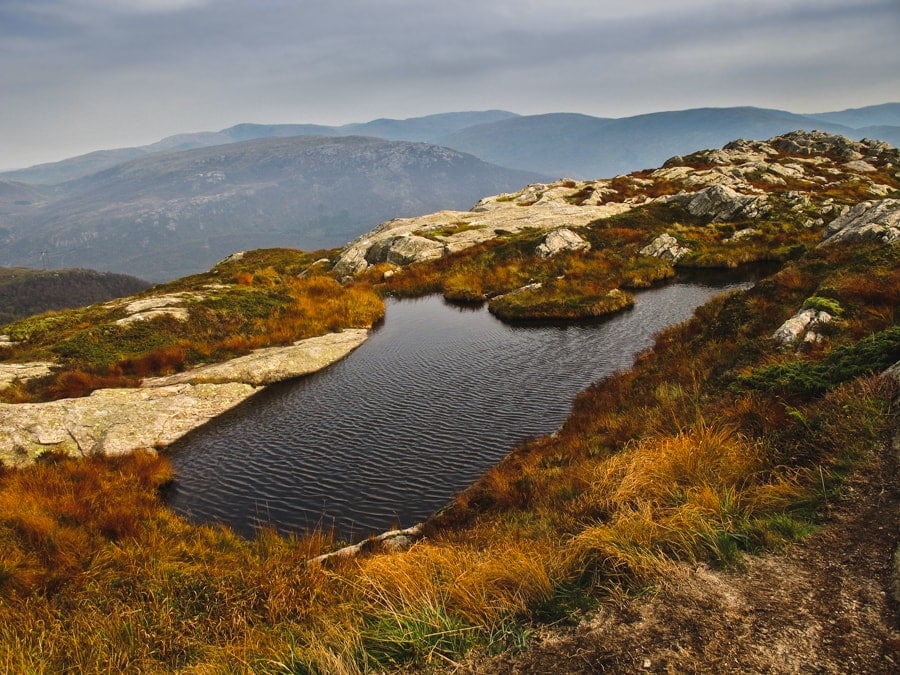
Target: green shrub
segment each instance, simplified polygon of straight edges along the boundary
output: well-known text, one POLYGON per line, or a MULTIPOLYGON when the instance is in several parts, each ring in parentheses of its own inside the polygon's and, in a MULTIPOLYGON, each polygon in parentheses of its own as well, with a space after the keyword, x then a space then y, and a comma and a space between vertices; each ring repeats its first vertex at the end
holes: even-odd
POLYGON ((900 360, 900 326, 896 325, 863 339, 853 345, 836 347, 820 362, 799 360, 757 368, 750 375, 739 377, 740 384, 748 388, 784 394, 794 394, 807 397, 821 394, 838 384, 858 376, 883 371, 900 360))
POLYGON ((802 309, 813 309, 817 311, 822 311, 836 317, 843 314, 843 308, 837 300, 830 298, 818 296, 812 296, 804 302, 802 309))

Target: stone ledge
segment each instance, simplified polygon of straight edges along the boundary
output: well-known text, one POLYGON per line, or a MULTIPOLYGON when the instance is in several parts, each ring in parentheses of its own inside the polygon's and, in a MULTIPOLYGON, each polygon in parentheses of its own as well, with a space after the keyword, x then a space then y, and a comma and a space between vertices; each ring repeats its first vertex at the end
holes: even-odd
POLYGON ((264 349, 228 362, 201 367, 187 372, 146 381, 141 388, 101 389, 87 397, 42 403, 0 404, 0 462, 17 467, 27 464, 45 452, 58 452, 78 456, 122 454, 140 449, 156 449, 169 444, 247 399, 265 385, 315 372, 343 358, 365 341, 370 331, 359 328, 300 341, 289 347, 264 349))

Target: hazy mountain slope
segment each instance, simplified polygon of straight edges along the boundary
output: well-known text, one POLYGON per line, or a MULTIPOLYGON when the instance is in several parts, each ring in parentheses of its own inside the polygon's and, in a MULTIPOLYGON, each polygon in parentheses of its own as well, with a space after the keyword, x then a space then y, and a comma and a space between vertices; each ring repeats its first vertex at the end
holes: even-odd
POLYGON ((134 294, 149 287, 149 283, 130 276, 97 272, 92 270, 78 269, 55 270, 51 271, 22 268, 0 268, 0 325, 25 317, 51 310, 79 307, 134 294))
POLYGON ((49 197, 53 192, 46 188, 42 188, 19 182, 0 179, 0 215, 10 213, 43 201, 49 197))
POLYGON ((807 115, 808 117, 832 123, 840 124, 856 128, 876 126, 900 126, 900 103, 895 102, 865 107, 833 112, 818 113, 807 115))
POLYGON ((384 119, 338 126, 310 124, 262 124, 244 123, 215 132, 201 132, 177 134, 145 146, 98 151, 60 161, 0 173, 0 177, 28 183, 50 185, 85 177, 128 161, 151 154, 208 147, 255 139, 314 135, 327 136, 367 135, 391 140, 428 141, 457 131, 468 126, 515 117, 514 113, 496 110, 444 113, 402 120, 384 119))
POLYGON ((697 148, 716 148, 735 138, 761 139, 799 129, 817 129, 853 136, 853 129, 776 110, 742 107, 738 108, 710 108, 656 113, 612 120, 578 115, 545 115, 522 117, 469 128, 438 140, 440 144, 474 154, 489 162, 505 166, 579 178, 605 177, 658 165, 674 155, 690 152, 697 148))
POLYGON ((362 124, 349 124, 336 129, 339 135, 352 134, 368 135, 393 140, 421 141, 434 142, 438 139, 471 126, 518 118, 515 113, 499 110, 490 110, 475 112, 458 112, 439 114, 401 120, 391 119, 378 119, 362 124))
POLYGON ((58 162, 0 173, 0 178, 49 185, 83 177, 145 155, 213 146, 254 139, 311 135, 332 136, 365 135, 394 140, 425 141, 468 152, 495 164, 556 175, 589 178, 603 177, 659 164, 670 156, 701 148, 717 147, 737 137, 760 139, 798 129, 821 129, 858 139, 868 135, 896 144, 896 134, 890 127, 900 126, 900 102, 863 108, 801 116, 784 111, 753 108, 710 108, 658 113, 617 119, 599 118, 567 112, 524 117, 502 110, 444 113, 400 120, 388 118, 339 126, 308 124, 240 124, 220 131, 178 134, 146 146, 100 151, 58 162))
POLYGON ((557 177, 567 175, 584 175, 585 164, 601 166, 597 162, 593 150, 598 136, 607 124, 613 124, 615 120, 570 113, 552 113, 541 115, 520 117, 471 127, 436 140, 439 144, 457 149, 468 148, 475 149, 485 157, 495 157, 490 162, 515 168, 543 165, 547 170, 543 173, 549 173, 557 177))
POLYGON ((63 267, 74 266, 129 273, 155 281, 182 276, 208 267, 238 249, 278 246, 312 249, 338 246, 388 218, 415 215, 446 208, 468 208, 485 193, 509 191, 543 178, 539 175, 492 166, 472 156, 430 145, 356 137, 330 138, 303 136, 265 139, 145 157, 57 187, 62 196, 50 203, 25 210, 2 220, 5 231, 0 240, 0 264, 63 267))

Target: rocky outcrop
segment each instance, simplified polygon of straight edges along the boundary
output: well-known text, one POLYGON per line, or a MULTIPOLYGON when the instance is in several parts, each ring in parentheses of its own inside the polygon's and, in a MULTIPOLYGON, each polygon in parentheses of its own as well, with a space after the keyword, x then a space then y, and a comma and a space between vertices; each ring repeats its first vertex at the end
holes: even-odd
POLYGON ((896 174, 900 161, 899 151, 880 141, 858 141, 819 132, 793 132, 764 141, 738 140, 716 149, 670 158, 661 169, 594 181, 559 180, 553 183, 534 183, 517 192, 483 198, 468 211, 444 211, 416 218, 394 219, 383 224, 347 245, 333 269, 342 278, 358 275, 377 263, 405 264, 452 254, 500 236, 513 235, 528 228, 550 232, 564 228, 574 232, 591 222, 625 213, 644 204, 682 202, 692 215, 712 223, 752 220, 777 214, 787 201, 794 212, 803 213, 810 227, 822 225, 830 207, 825 205, 828 200, 805 195, 821 194, 833 186, 846 194, 848 188, 868 199, 889 195, 894 188, 884 176, 896 174), (804 195, 806 203, 790 203, 791 195, 804 195))
POLYGON ((676 238, 666 232, 657 237, 649 244, 640 250, 641 255, 656 257, 669 261, 674 264, 692 251, 689 248, 681 245, 676 238))
POLYGON ((361 274, 376 262, 388 262, 401 265, 454 253, 505 234, 510 235, 529 229, 551 231, 563 228, 573 230, 595 221, 624 213, 634 208, 636 203, 576 204, 571 201, 573 195, 595 184, 565 180, 556 183, 530 185, 518 193, 497 195, 480 200, 470 211, 443 211, 419 217, 396 219, 383 223, 370 232, 350 243, 341 254, 332 271, 344 278, 361 274))
POLYGON ((568 228, 559 228, 548 233, 542 242, 536 249, 536 253, 541 257, 546 258, 554 256, 565 251, 586 251, 590 250, 590 243, 568 228))
POLYGON ((840 242, 873 241, 889 244, 900 241, 900 199, 885 199, 878 201, 866 201, 855 205, 845 213, 837 217, 826 227, 823 237, 823 246, 840 242))
POLYGON ((818 331, 820 327, 831 322, 833 318, 829 313, 819 310, 808 308, 800 311, 782 324, 772 335, 772 339, 782 346, 788 346, 798 343, 801 339, 806 343, 820 342, 822 338, 818 331))
MULTIPOLYGON (((139 321, 145 321, 164 316, 168 316, 184 322, 188 319, 188 309, 183 305, 192 300, 199 300, 203 298, 203 294, 191 293, 175 293, 140 299, 129 302, 123 306, 126 316, 116 321, 117 325, 127 325, 139 321)), ((122 301, 118 301, 114 304, 122 305, 122 301)))
POLYGON ((263 348, 244 356, 220 363, 202 366, 174 375, 156 378, 149 378, 143 382, 143 387, 157 387, 183 383, 236 382, 262 386, 310 374, 344 357, 365 341, 369 332, 365 329, 348 329, 338 333, 332 333, 300 341, 291 346, 263 348))
POLYGON ((767 200, 764 196, 744 195, 725 185, 713 185, 694 194, 682 197, 686 202, 687 209, 694 216, 708 217, 713 222, 723 222, 741 219, 749 219, 758 218, 769 211, 767 200))
POLYGON ((685 193, 694 193, 693 188, 720 186, 728 187, 746 196, 766 194, 790 183, 789 189, 822 190, 829 186, 843 186, 853 183, 873 197, 888 196, 894 188, 874 181, 882 177, 884 169, 894 175, 900 158, 896 149, 883 142, 866 139, 856 141, 828 133, 797 131, 767 140, 736 140, 719 149, 702 151, 686 156, 674 156, 650 174, 654 179, 679 184, 685 193))
POLYGON ((445 245, 437 241, 412 234, 406 233, 377 241, 369 247, 364 256, 365 261, 370 265, 385 262, 397 265, 404 265, 439 258, 445 253, 445 245))
POLYGON ((0 404, 0 459, 4 464, 18 465, 28 463, 41 453, 52 451, 76 455, 119 454, 139 449, 160 447, 166 445, 245 400, 265 385, 314 372, 346 356, 366 339, 368 331, 360 329, 330 334, 302 341, 288 347, 263 349, 232 361, 202 367, 168 377, 148 379, 142 388, 97 390, 89 397, 33 404, 0 404))
POLYGON ((185 384, 145 389, 104 389, 96 391, 89 397, 33 404, 0 404, 0 459, 6 464, 18 465, 28 463, 41 454, 50 451, 79 456, 102 454, 120 454, 143 448, 157 448, 169 443, 244 400, 257 391, 257 387, 248 384, 228 383, 192 385, 185 384))
POLYGON ((849 161, 859 160, 867 156, 891 149, 890 145, 884 142, 868 139, 860 141, 854 141, 846 137, 819 131, 796 131, 771 139, 768 143, 779 152, 801 155, 828 155, 849 161))

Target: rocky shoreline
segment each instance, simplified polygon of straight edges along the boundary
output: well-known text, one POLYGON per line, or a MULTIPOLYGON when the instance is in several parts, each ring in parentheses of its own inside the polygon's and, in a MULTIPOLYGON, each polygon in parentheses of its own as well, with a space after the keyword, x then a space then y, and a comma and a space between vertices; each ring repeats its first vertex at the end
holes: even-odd
POLYGON ((146 379, 140 388, 102 389, 85 398, 61 400, 43 403, 0 404, 0 461, 7 466, 21 466, 50 451, 79 456, 123 454, 141 449, 156 449, 167 445, 244 401, 267 385, 313 373, 347 356, 367 339, 369 330, 353 329, 299 341, 290 346, 268 348, 222 363, 203 366, 170 376, 146 379))

